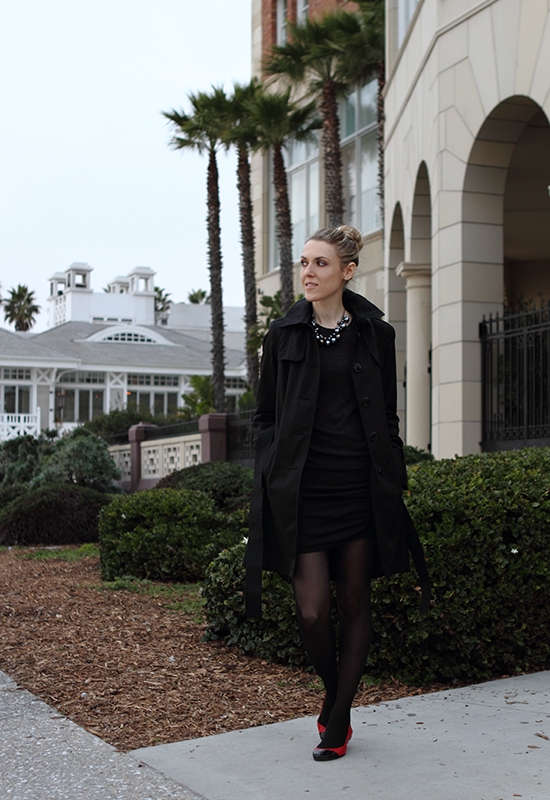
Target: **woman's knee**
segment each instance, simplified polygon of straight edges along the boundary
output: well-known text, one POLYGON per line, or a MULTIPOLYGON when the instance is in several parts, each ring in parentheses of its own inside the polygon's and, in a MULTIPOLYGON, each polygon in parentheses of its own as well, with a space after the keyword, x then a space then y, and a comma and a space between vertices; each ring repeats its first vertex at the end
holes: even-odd
POLYGON ((330 623, 330 609, 327 609, 323 606, 308 605, 303 607, 297 606, 297 613, 300 626, 307 631, 313 630, 319 626, 323 626, 330 623))
POLYGON ((338 611, 340 618, 344 617, 352 621, 360 618, 366 614, 370 613, 370 592, 367 586, 359 589, 352 589, 346 588, 338 592, 337 603, 338 601, 338 611))

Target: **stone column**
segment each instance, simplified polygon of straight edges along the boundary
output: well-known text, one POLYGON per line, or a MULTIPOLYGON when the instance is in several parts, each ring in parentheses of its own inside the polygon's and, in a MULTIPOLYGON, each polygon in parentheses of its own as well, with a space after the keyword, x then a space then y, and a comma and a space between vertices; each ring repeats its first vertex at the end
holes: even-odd
POLYGON ((429 355, 431 344, 431 265, 425 263, 403 262, 396 268, 396 273, 406 280, 406 443, 427 451, 431 440, 429 355))
POLYGON ((199 418, 199 430, 201 434, 201 462, 204 463, 211 461, 225 461, 227 450, 227 415, 224 413, 213 413, 204 415, 199 418))

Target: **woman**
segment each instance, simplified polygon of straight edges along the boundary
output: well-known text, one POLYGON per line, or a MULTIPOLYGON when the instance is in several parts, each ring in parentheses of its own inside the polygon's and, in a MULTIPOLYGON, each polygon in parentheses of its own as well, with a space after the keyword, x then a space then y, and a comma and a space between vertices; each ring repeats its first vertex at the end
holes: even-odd
POLYGON ((357 270, 363 236, 353 227, 319 230, 305 244, 301 260, 301 280, 304 296, 283 318, 272 323, 264 343, 258 403, 254 420, 256 435, 256 464, 247 553, 247 607, 250 615, 260 615, 261 568, 292 576, 300 632, 309 657, 327 690, 317 725, 322 740, 312 753, 316 761, 334 760, 344 755, 351 735, 350 708, 366 663, 371 635, 370 578, 409 570, 409 548, 422 578, 425 606, 429 584, 421 547, 401 497, 407 478, 396 412, 395 335, 393 328, 381 320, 382 312, 363 297, 345 288, 357 270), (336 580, 339 629, 338 647, 331 619, 330 579, 336 580))

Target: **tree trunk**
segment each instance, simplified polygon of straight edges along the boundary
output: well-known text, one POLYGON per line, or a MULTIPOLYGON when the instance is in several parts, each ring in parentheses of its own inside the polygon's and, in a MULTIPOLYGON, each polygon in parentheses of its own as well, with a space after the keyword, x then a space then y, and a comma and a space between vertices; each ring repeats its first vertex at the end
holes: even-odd
POLYGON ((378 191, 380 222, 380 226, 383 232, 384 230, 385 208, 384 203, 384 145, 385 121, 384 100, 383 94, 385 85, 385 63, 383 58, 379 61, 378 78, 377 103, 377 113, 378 129, 377 133, 378 145, 378 191))
POLYGON ((273 180, 275 191, 275 195, 277 238, 279 248, 281 295, 281 306, 284 314, 293 305, 294 301, 292 252, 292 230, 288 190, 287 174, 284 164, 281 145, 276 145, 273 149, 273 180))
POLYGON ((325 180, 325 201, 329 227, 338 227, 343 223, 344 211, 342 176, 342 162, 340 142, 340 127, 335 86, 333 82, 325 82, 321 99, 320 110, 323 122, 323 133, 322 137, 324 152, 325 180))
POLYGON ((237 183, 239 195, 240 220, 245 303, 245 315, 247 366, 247 378, 248 384, 253 393, 257 396, 259 377, 259 361, 257 348, 250 348, 250 332, 252 327, 257 325, 257 309, 255 263, 255 247, 251 195, 250 166, 247 146, 239 143, 238 150, 237 183))
POLYGON ((218 170, 215 151, 210 149, 209 156, 207 183, 207 219, 208 241, 208 264, 210 276, 212 352, 212 378, 214 397, 214 404, 217 412, 224 412, 226 407, 225 396, 224 351, 224 332, 222 286, 222 264, 220 234, 220 210, 218 170))

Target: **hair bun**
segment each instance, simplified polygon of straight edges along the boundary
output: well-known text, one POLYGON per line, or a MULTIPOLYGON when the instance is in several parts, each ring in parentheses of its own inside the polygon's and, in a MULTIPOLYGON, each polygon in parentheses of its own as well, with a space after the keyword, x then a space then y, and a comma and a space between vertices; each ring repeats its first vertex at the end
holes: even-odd
POLYGON ((359 230, 352 226, 346 225, 342 225, 337 228, 348 236, 354 243, 358 254, 361 250, 364 244, 362 235, 359 230))

